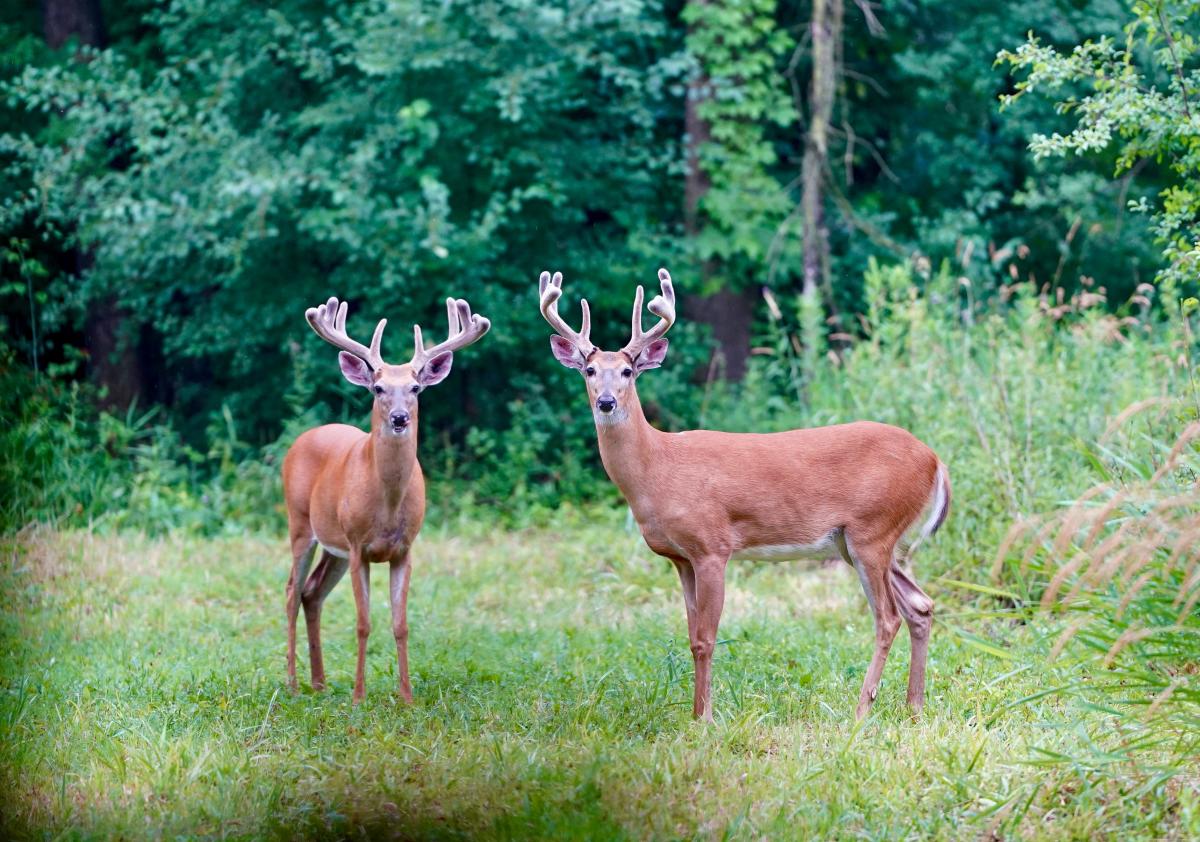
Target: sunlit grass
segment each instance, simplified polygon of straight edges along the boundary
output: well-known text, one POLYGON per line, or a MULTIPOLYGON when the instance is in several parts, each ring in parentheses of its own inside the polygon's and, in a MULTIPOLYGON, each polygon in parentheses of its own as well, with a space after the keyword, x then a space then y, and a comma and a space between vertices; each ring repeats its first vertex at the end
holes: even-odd
MULTIPOLYGON (((1052 695, 1013 705, 1061 681, 1035 627, 956 611, 953 591, 929 584, 950 624, 934 629, 927 712, 914 723, 903 704, 908 642, 897 642, 873 716, 857 728, 851 716, 873 637, 858 582, 844 566, 734 565, 716 666, 716 725, 705 727, 690 721, 691 667, 676 576, 615 513, 568 514, 559 530, 506 532, 468 523, 426 531, 419 544, 410 605, 414 707, 396 703, 394 653, 382 570, 374 577, 366 704, 350 706, 354 646, 352 597, 344 583, 328 601, 324 625, 330 692, 289 694, 284 687, 283 593, 288 564, 281 537, 216 538, 29 532, 5 544, 0 779, 5 835, 281 837, 346 835, 619 838, 741 837, 958 838, 981 836, 1157 838, 1200 831, 1195 778, 1133 792, 1128 782, 1028 764, 1039 750, 1072 754, 1105 712, 1072 707, 1052 695)), ((307 688, 307 661, 301 644, 302 687, 307 688)))

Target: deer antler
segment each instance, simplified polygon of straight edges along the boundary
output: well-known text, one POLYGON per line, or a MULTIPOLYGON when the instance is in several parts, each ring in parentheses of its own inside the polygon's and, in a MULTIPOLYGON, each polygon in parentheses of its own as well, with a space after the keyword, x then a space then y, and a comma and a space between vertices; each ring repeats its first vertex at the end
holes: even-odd
POLYGON ((480 315, 473 315, 467 301, 463 299, 446 298, 448 325, 448 335, 446 340, 428 349, 424 347, 422 332, 419 325, 414 325, 414 353, 410 363, 413 370, 418 372, 433 358, 443 353, 456 351, 477 341, 490 329, 490 320, 480 315))
POLYGON ((380 353, 380 345, 383 331, 387 322, 386 318, 380 320, 374 332, 369 348, 349 338, 345 330, 345 325, 348 306, 346 302, 341 302, 335 297, 330 297, 326 303, 317 307, 307 309, 305 313, 306 320, 319 336, 336 347, 364 360, 374 371, 385 364, 380 353))
POLYGON ((642 332, 642 309, 644 297, 644 291, 641 285, 637 286, 632 314, 632 326, 631 339, 622 350, 633 359, 651 343, 664 335, 670 328, 676 319, 674 290, 670 276, 665 268, 659 268, 658 275, 662 292, 647 305, 650 312, 660 317, 660 321, 648 331, 642 332))
POLYGON ((539 283, 540 307, 543 316, 559 335, 571 342, 585 358, 596 349, 590 340, 590 309, 586 299, 581 299, 582 321, 581 330, 576 332, 569 328, 558 312, 557 303, 562 293, 562 272, 555 272, 553 276, 544 271, 540 274, 539 283))

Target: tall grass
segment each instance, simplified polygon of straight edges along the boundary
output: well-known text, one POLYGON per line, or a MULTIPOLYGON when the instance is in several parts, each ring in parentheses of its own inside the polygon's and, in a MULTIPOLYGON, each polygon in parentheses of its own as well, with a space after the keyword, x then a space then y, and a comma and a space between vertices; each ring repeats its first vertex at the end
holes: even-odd
POLYGON ((1080 707, 1105 713, 1087 729, 1089 750, 1067 756, 1046 750, 1042 760, 1095 774, 1128 776, 1137 792, 1158 786, 1178 774, 1194 773, 1200 754, 1200 557, 1200 428, 1195 405, 1182 400, 1163 399, 1136 403, 1114 419, 1103 439, 1086 453, 1103 481, 1048 513, 1015 522, 998 551, 991 577, 1035 608, 1050 660, 1060 664, 1061 683, 1044 691, 1072 700, 1080 707))

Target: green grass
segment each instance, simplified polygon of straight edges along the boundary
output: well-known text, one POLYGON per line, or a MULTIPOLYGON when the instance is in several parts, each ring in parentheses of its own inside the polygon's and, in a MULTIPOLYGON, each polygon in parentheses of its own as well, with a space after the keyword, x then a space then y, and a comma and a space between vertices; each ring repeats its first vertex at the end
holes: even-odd
POLYGON ((414 706, 394 701, 395 667, 383 567, 374 570, 366 703, 350 705, 354 644, 352 596, 345 582, 329 598, 324 625, 330 692, 310 692, 301 623, 302 692, 285 690, 283 597, 288 561, 280 536, 211 539, 30 530, 3 545, 3 656, 0 713, 3 835, 58 837, 308 837, 665 838, 963 838, 989 835, 1058 838, 1184 838, 1200 831, 1196 776, 1147 785, 1143 778, 1094 774, 1070 764, 1036 765, 1039 750, 1074 754, 1106 715, 1050 695, 1015 704, 1064 680, 1044 658, 1041 631, 955 607, 956 590, 930 582, 946 622, 934 629, 927 712, 914 722, 903 705, 908 643, 901 632, 873 715, 858 728, 851 715, 873 636, 858 582, 844 566, 733 564, 715 671, 716 725, 704 726, 690 719, 691 667, 677 579, 618 514, 565 512, 559 530, 508 532, 466 522, 427 530, 418 544, 410 605, 414 706))

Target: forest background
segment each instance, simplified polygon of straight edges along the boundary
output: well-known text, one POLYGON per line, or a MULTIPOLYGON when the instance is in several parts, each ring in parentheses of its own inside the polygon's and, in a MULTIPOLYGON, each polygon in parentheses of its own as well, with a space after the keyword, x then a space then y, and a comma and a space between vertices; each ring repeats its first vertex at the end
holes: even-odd
POLYGON ((468 835, 555 835, 556 824, 661 836, 763 834, 960 836, 965 821, 980 835, 1146 838, 1200 834, 1200 618, 1200 386, 1200 2, 759 0, 493 2, 166 0, 2 0, 0 43, 0 580, 14 607, 0 614, 0 780, 17 805, 0 827, 134 835, 246 820, 282 791, 328 793, 323 812, 284 798, 250 834, 343 834, 346 814, 372 817, 393 800, 413 827, 440 828, 445 791, 435 773, 403 799, 389 776, 399 755, 474 787, 457 795, 453 828, 468 835), (666 365, 638 381, 649 419, 660 428, 766 431, 870 418, 911 428, 951 467, 954 510, 916 569, 939 606, 930 718, 917 727, 884 698, 864 737, 842 714, 838 693, 855 682, 863 606, 854 584, 749 565, 731 581, 742 611, 722 647, 721 731, 695 738, 662 711, 686 677, 671 652, 664 573, 647 555, 600 463, 581 383, 553 360, 535 300, 539 271, 562 270, 568 321, 586 295, 602 348, 624 342, 635 285, 653 287, 659 266, 670 268, 683 305, 666 365), (418 697, 452 696, 460 722, 434 701, 416 709, 408 742, 394 744, 395 710, 381 705, 329 736, 326 708, 277 698, 285 555, 279 461, 299 431, 331 420, 366 425, 369 396, 345 382, 302 312, 333 294, 349 301, 352 335, 388 317, 384 356, 407 360, 410 322, 441 335, 446 295, 465 297, 494 327, 422 401, 420 457, 429 483, 428 566, 414 577, 414 599, 442 599, 414 629, 418 697), (751 770, 765 790, 707 791, 720 820, 702 824, 688 795, 643 782, 751 770), (143 665, 138 653, 199 631, 214 641, 143 665), (909 812, 894 794, 920 775, 928 809, 909 812), (494 681, 500 665, 543 689, 525 694, 494 681), (493 630, 527 614, 532 625, 503 646, 493 630), (561 652, 556 668, 511 660, 544 650, 561 652), (624 663, 617 678, 588 676, 587 663, 624 663), (440 755, 447 727, 469 755, 440 755), (891 751, 918 739, 936 759, 891 751), (498 709, 517 716, 493 745, 498 709), (827 586, 838 599, 802 613, 827 586))
POLYGON ((1022 288, 1057 305, 1084 290, 1118 309, 1166 267, 1187 276, 1169 245, 1195 201, 1167 149, 1091 140, 1087 156, 1029 151, 1030 138, 1081 126, 1096 135, 1093 115, 1056 114, 1055 97, 1023 97, 1001 110, 1029 69, 995 57, 1034 33, 1044 47, 1100 42, 1129 49, 1146 81, 1166 91, 1179 82, 1157 21, 1175 20, 1175 60, 1193 66, 1191 4, 1159 4, 1141 12, 1110 1, 1001 5, 986 3, 589 2, 452 4, 381 2, 355 4, 53 0, 9 4, 0 37, 3 53, 0 332, 3 356, 6 474, 22 478, 2 506, 9 527, 45 514, 88 520, 113 510, 151 530, 192 517, 206 529, 256 518, 279 523, 277 487, 225 504, 228 493, 193 501, 191 490, 248 459, 273 465, 298 429, 335 419, 363 420, 366 401, 332 368, 333 353, 304 326, 302 310, 334 294, 350 301, 352 331, 389 317, 388 354, 406 359, 410 321, 440 332, 444 296, 462 296, 497 323, 487 345, 457 361, 456 376, 423 402, 423 456, 435 481, 468 480, 472 499, 519 515, 566 501, 618 499, 601 472, 577 385, 547 354, 547 330, 533 307, 536 275, 544 268, 565 272, 570 296, 591 299, 602 344, 623 341, 634 286, 669 266, 685 299, 671 366, 649 383, 652 419, 666 427, 792 423, 804 408, 804 373, 786 356, 841 356, 871 333, 866 273, 871 262, 912 271, 915 289, 947 270, 958 284, 943 308, 963 319, 1022 288), (88 460, 88 487, 57 495, 46 466, 68 452, 88 460), (150 507, 129 499, 133 471, 154 467, 153 488, 178 491, 150 507), (801 325, 806 290, 812 326, 801 325))

